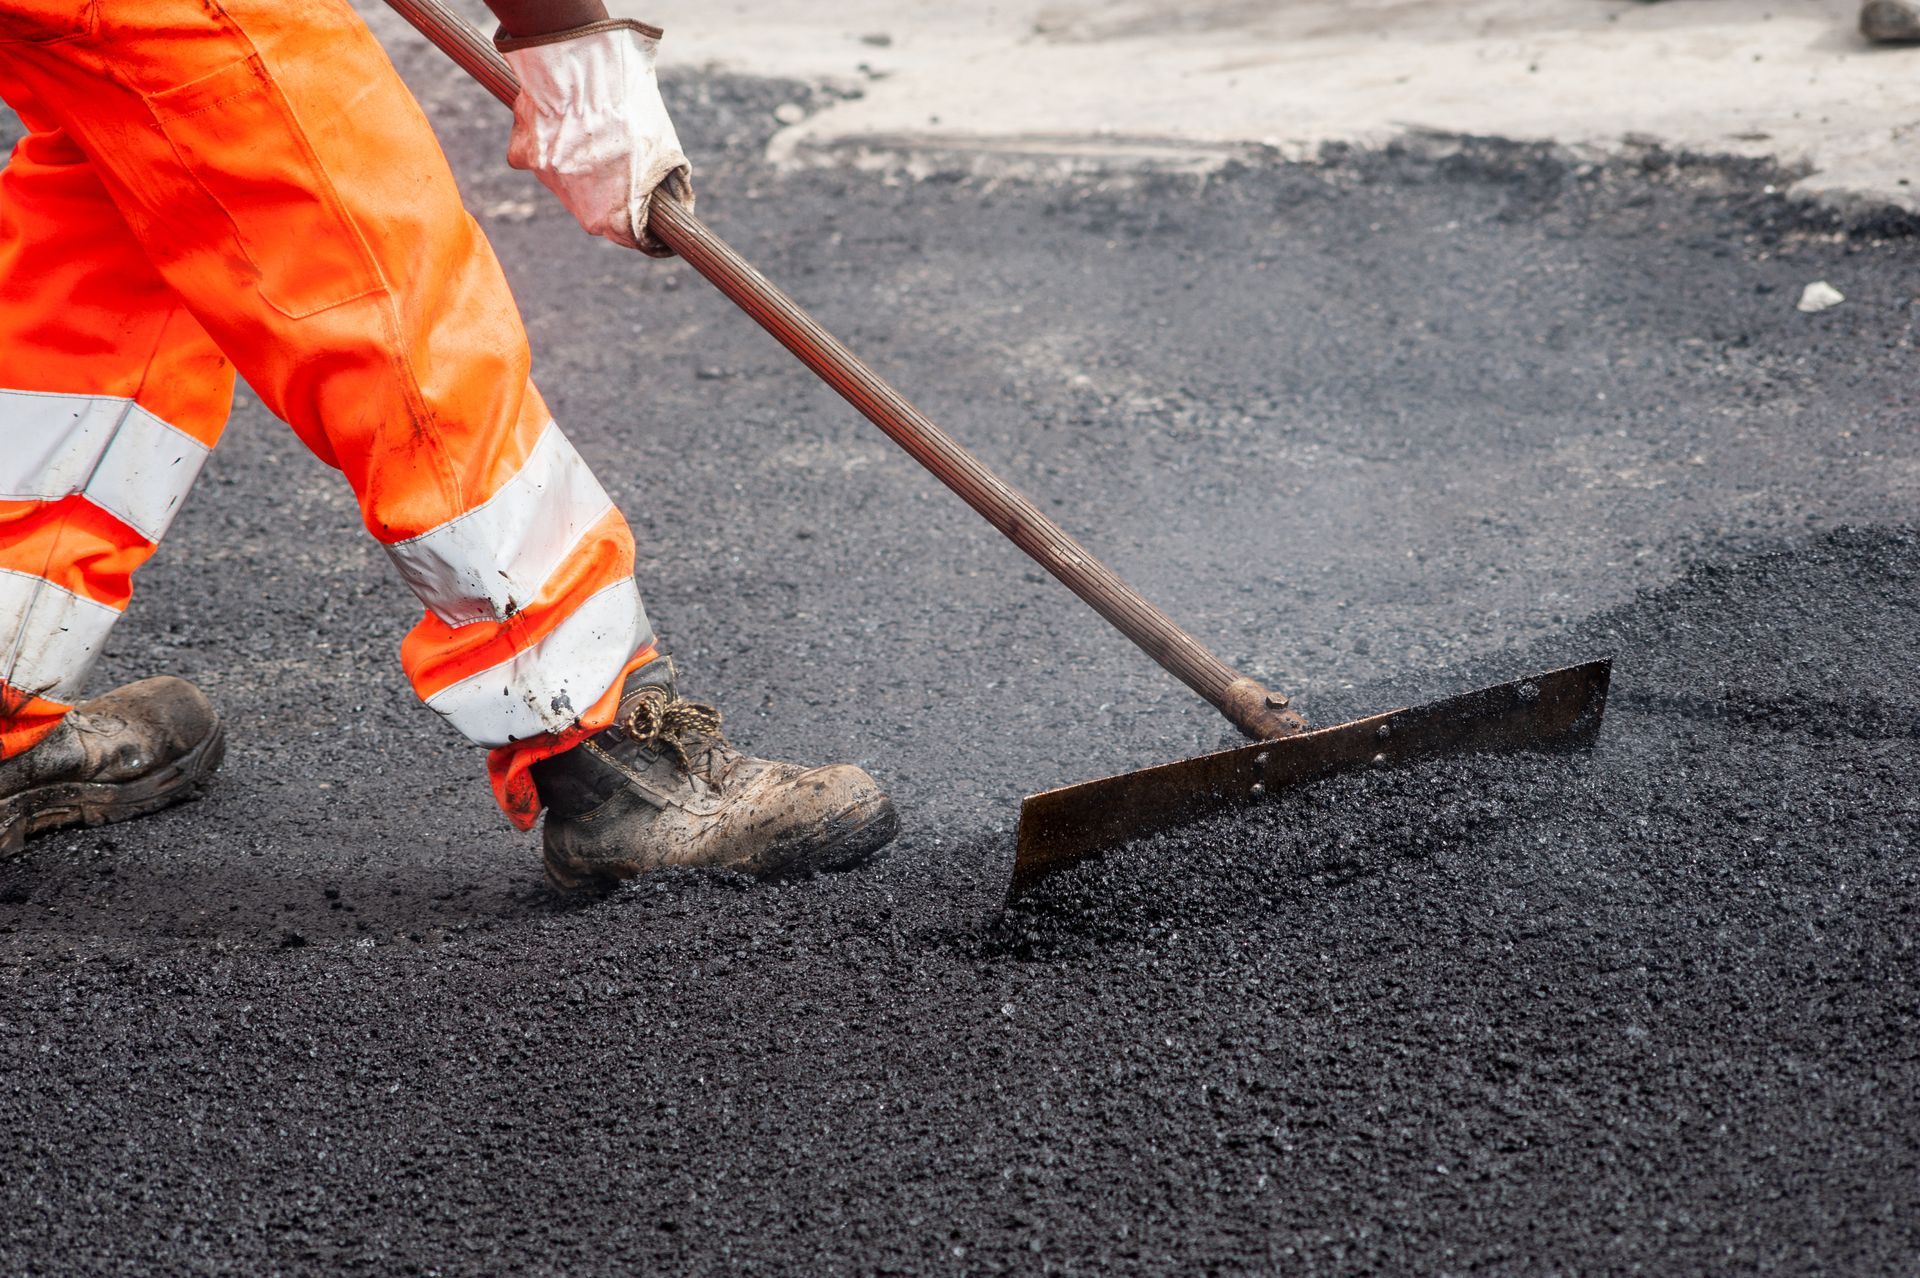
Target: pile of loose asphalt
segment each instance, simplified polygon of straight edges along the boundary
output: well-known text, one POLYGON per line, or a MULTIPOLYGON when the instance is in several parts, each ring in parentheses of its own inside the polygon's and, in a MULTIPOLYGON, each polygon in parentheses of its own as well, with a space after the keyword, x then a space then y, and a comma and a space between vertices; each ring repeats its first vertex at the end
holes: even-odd
POLYGON ((686 874, 575 902, 545 893, 532 845, 491 811, 476 757, 410 699, 394 651, 414 612, 337 481, 242 392, 233 425, 114 640, 99 683, 171 670, 202 682, 231 718, 229 765, 204 800, 137 825, 49 837, 0 870, 0 1270, 10 1273, 1254 1272, 1909 1273, 1920 1259, 1919 577, 1913 339, 1920 250, 1898 222, 1837 224, 1771 194, 1777 174, 1650 153, 1592 167, 1540 150, 1473 141, 1141 182, 765 171, 755 158, 781 103, 820 104, 802 87, 716 78, 678 85, 707 218, 992 462, 1019 479, 1186 623, 1327 722, 1601 653, 1616 657, 1615 695, 1599 744, 1584 754, 1464 760, 1350 777, 1117 853, 1001 910, 1021 793, 1226 745, 1231 733, 908 463, 688 271, 587 242, 527 179, 503 170, 492 104, 418 59, 411 64, 524 305, 545 393, 637 527, 643 587, 692 691, 720 702, 739 741, 771 755, 862 760, 895 791, 906 827, 890 858, 864 871, 781 888, 686 874), (1819 277, 1850 300, 1816 317, 1791 302, 1819 277))

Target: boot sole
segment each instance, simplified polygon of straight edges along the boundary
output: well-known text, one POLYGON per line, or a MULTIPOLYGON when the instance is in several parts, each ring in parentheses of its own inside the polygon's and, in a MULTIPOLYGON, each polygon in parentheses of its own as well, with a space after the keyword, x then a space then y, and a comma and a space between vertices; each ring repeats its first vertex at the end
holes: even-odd
MULTIPOLYGON (((890 799, 883 795, 857 806, 828 822, 823 833, 784 845, 774 845, 747 864, 732 866, 662 866, 658 868, 712 868, 741 870, 764 880, 802 879, 817 873, 851 870, 867 863, 898 834, 899 819, 890 799)), ((641 875, 639 871, 589 867, 576 862, 561 862, 550 852, 544 855, 545 876, 550 887, 565 894, 591 887, 605 888, 641 875)))
POLYGON ((224 761, 224 725, 217 723, 209 736, 180 759, 158 771, 123 782, 107 783, 62 782, 45 785, 0 800, 0 858, 20 855, 30 837, 54 830, 79 826, 92 827, 139 818, 190 799, 224 761))

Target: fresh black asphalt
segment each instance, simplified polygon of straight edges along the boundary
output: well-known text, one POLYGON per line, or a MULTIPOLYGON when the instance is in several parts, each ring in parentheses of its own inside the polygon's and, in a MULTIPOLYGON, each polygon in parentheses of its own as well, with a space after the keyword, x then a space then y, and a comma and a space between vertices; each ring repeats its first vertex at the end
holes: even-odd
POLYGON ((197 679, 230 716, 229 765, 203 801, 135 825, 49 837, 0 869, 0 1273, 1161 1273, 1910 1274, 1920 1268, 1920 690, 1920 468, 1913 341, 1920 249, 1899 219, 1834 222, 1767 191, 1779 173, 1648 153, 1597 166, 1490 141, 1440 144, 1140 182, 766 171, 755 157, 793 86, 717 78, 675 86, 708 220, 926 407, 1204 637, 1325 723, 1598 654, 1617 658, 1612 709, 1593 750, 1356 775, 1117 853, 1001 910, 1019 795, 1227 744, 1231 731, 977 521, 679 263, 651 263, 587 241, 529 180, 500 166, 504 129, 492 102, 409 54, 474 206, 510 267, 550 403, 637 528, 643 589, 693 692, 720 703, 739 742, 775 756, 863 761, 894 790, 906 827, 890 858, 862 872, 779 888, 691 874, 561 903, 541 887, 533 844, 491 810, 477 757, 409 697, 395 649, 415 613, 339 482, 243 394, 232 427, 114 639, 99 685, 165 671, 197 679), (1792 303, 1817 278, 1849 301, 1812 317, 1792 303))

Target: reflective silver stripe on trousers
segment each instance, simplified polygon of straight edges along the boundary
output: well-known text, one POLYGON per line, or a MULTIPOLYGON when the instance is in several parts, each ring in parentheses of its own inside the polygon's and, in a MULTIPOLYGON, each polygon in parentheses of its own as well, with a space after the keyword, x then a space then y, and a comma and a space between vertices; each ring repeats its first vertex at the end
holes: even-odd
POLYGON ((66 394, 0 389, 0 500, 54 501, 78 493, 130 526, 151 542, 159 543, 210 453, 210 449, 126 397, 66 394))
POLYGON ((0 680, 14 690, 65 702, 73 700, 121 612, 74 594, 38 576, 0 568, 0 680))
POLYGON ((610 688, 631 656, 651 639, 652 631, 635 584, 629 577, 591 596, 541 641, 509 660, 447 688, 426 702, 474 743, 490 748, 567 728, 610 688))
POLYGON ((421 602, 451 627, 482 621, 501 621, 526 608, 586 533, 614 507, 610 498, 557 425, 549 422, 522 467, 486 502, 425 533, 386 548, 400 572, 421 602))

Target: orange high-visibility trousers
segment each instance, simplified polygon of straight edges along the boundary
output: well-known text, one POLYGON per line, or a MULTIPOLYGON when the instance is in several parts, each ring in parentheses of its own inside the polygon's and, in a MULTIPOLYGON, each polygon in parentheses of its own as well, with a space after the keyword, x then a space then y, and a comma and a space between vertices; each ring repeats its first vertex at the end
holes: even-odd
POLYGON ((517 823, 530 826, 538 807, 526 767, 610 721, 623 674, 652 655, 652 633, 633 580, 630 529, 530 384, 527 339, 495 256, 468 214, 428 123, 372 35, 344 0, 0 0, 0 94, 30 130, 0 174, 0 758, 25 750, 57 726, 130 595, 132 572, 151 555, 224 427, 236 370, 320 458, 344 472, 366 524, 427 610, 401 649, 416 694, 490 755, 496 794, 517 823))

